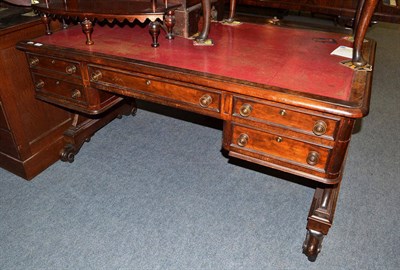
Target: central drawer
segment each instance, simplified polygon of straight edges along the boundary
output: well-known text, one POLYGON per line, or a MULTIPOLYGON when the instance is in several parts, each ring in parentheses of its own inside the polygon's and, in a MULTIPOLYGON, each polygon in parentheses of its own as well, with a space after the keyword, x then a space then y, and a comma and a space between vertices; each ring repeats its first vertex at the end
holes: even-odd
POLYGON ((91 86, 97 88, 104 90, 111 90, 120 94, 161 103, 172 104, 176 106, 199 112, 220 112, 221 102, 221 93, 205 87, 195 86, 183 82, 173 81, 163 78, 126 71, 115 70, 94 65, 88 65, 91 86))

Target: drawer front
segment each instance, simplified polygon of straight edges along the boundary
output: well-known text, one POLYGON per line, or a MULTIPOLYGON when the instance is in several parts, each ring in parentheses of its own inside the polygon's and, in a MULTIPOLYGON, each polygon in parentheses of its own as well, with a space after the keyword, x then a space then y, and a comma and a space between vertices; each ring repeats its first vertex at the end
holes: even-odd
POLYGON ((247 126, 234 125, 233 128, 231 144, 231 150, 234 151, 235 147, 245 151, 250 151, 253 155, 251 156, 265 156, 305 167, 324 172, 331 149, 307 143, 302 141, 261 130, 256 130, 247 126))
POLYGON ((28 54, 28 63, 31 69, 37 69, 48 70, 53 72, 57 72, 75 77, 81 77, 81 72, 80 63, 78 62, 55 58, 37 55, 28 54))
POLYGON ((0 103, 0 129, 8 130, 8 131, 10 130, 9 127, 6 117, 3 107, 1 100, 0 103))
POLYGON ((291 107, 271 102, 263 102, 251 99, 247 99, 234 97, 233 114, 234 118, 250 120, 258 122, 263 122, 270 125, 284 126, 285 128, 289 128, 299 132, 332 140, 335 138, 336 132, 340 119, 333 117, 329 118, 328 116, 316 113, 311 111, 295 109, 291 107))
POLYGON ((91 86, 105 90, 112 88, 115 89, 120 89, 122 94, 135 96, 135 94, 158 98, 161 103, 164 100, 169 102, 173 102, 216 112, 220 112, 220 103, 221 97, 220 93, 206 88, 194 87, 184 83, 174 82, 152 76, 148 76, 129 72, 122 72, 111 70, 89 65, 89 71, 91 86))
POLYGON ((0 128, 0 152, 12 156, 16 158, 19 158, 19 155, 18 150, 14 141, 12 134, 8 131, 2 130, 0 128))
POLYGON ((65 101, 71 102, 78 105, 85 105, 87 104, 85 92, 82 86, 71 83, 46 76, 46 77, 39 74, 34 73, 33 78, 36 91, 39 96, 45 96, 50 99, 54 100, 65 101))

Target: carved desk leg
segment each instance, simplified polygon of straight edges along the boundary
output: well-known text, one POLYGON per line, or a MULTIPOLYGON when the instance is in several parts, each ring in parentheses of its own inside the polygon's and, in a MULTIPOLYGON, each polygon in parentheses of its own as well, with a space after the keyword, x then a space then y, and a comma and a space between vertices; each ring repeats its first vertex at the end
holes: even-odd
POLYGON ((206 44, 207 41, 211 43, 212 45, 212 42, 208 37, 210 29, 211 21, 211 0, 202 0, 203 14, 203 27, 201 32, 197 38, 196 37, 196 42, 199 44, 206 44))
POLYGON ((91 37, 93 30, 93 24, 89 19, 85 18, 82 22, 81 24, 83 33, 86 35, 86 44, 89 45, 93 45, 94 43, 91 38, 91 37))
POLYGON ((52 33, 50 25, 51 20, 50 19, 46 14, 43 13, 39 16, 41 16, 41 20, 45 26, 46 30, 45 31, 46 35, 51 35, 52 33))
POLYGON ((313 200, 310 209, 307 226, 307 233, 306 238, 303 245, 303 253, 308 256, 310 261, 314 261, 321 249, 322 242, 323 238, 328 232, 332 224, 337 200, 340 187, 340 183, 332 186, 327 186, 324 188, 317 188, 314 194, 313 200))
POLYGON ((231 23, 234 21, 235 14, 236 10, 236 0, 230 0, 230 4, 229 15, 228 20, 227 18, 226 22, 231 23))
POLYGON ((374 12, 378 2, 378 0, 360 0, 357 10, 355 20, 355 25, 354 30, 355 34, 354 37, 354 44, 352 61, 354 65, 359 66, 363 66, 367 64, 366 60, 363 59, 362 54, 362 47, 366 33, 368 27, 371 21, 372 16, 374 12))
POLYGON ((152 42, 151 46, 155 48, 158 47, 159 47, 158 39, 160 32, 160 23, 157 21, 151 21, 149 25, 149 32, 152 37, 153 42, 152 42))
POLYGON ((76 154, 78 153, 84 142, 89 142, 91 137, 100 129, 111 121, 116 118, 120 118, 124 115, 135 115, 137 109, 135 101, 133 100, 126 100, 122 102, 115 108, 97 118, 90 118, 77 114, 74 115, 73 121, 71 125, 64 133, 64 147, 60 154, 60 159, 63 161, 73 162, 76 154))

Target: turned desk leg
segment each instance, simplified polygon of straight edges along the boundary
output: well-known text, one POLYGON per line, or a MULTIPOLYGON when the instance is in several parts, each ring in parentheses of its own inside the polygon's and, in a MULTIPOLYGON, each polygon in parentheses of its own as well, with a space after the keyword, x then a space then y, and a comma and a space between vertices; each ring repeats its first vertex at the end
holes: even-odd
POLYGON ((91 37, 93 30, 93 24, 89 19, 85 18, 82 22, 81 24, 83 33, 86 35, 86 44, 89 45, 93 45, 94 43, 91 38, 91 37))
POLYGON ((46 14, 41 14, 41 20, 45 26, 46 30, 45 31, 46 35, 51 35, 52 33, 50 25, 51 20, 50 19, 46 14))
POLYGON ((203 14, 203 26, 202 30, 200 34, 196 39, 196 42, 200 43, 204 43, 207 41, 210 29, 211 21, 211 0, 202 0, 203 14))
POLYGON ((236 9, 236 0, 230 0, 229 16, 227 20, 225 20, 229 23, 232 23, 234 20, 236 9))
POLYGON ((151 46, 155 48, 158 47, 159 47, 158 39, 160 32, 160 23, 157 21, 153 21, 155 22, 150 22, 149 27, 149 32, 152 37, 152 42, 151 46))
POLYGON ((167 29, 167 33, 166 38, 170 40, 173 39, 174 39, 173 31, 173 27, 175 26, 176 21, 175 16, 175 12, 172 10, 171 10, 167 12, 167 13, 164 17, 164 22, 167 29))
POLYGON ((308 257, 310 261, 314 261, 321 249, 322 243, 323 238, 328 232, 332 224, 337 200, 340 187, 340 183, 332 186, 327 186, 324 188, 316 188, 308 217, 307 230, 306 238, 303 245, 303 253, 308 257))
POLYGON ((354 38, 353 55, 352 60, 353 64, 357 66, 363 66, 367 64, 366 60, 363 59, 362 52, 362 48, 367 29, 370 25, 371 19, 377 5, 378 0, 360 0, 355 17, 354 38))

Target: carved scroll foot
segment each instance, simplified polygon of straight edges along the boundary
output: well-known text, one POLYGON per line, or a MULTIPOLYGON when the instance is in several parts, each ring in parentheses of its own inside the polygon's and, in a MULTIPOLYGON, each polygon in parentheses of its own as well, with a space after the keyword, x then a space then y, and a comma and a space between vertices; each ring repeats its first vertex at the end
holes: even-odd
POLYGON ((303 245, 303 253, 308 257, 310 261, 314 261, 321 250, 322 242, 323 238, 328 232, 332 224, 337 200, 340 187, 340 181, 339 184, 333 185, 329 185, 322 187, 316 188, 308 217, 307 228, 307 233, 306 238, 303 245))
POLYGON ((167 29, 166 28, 167 35, 166 33, 166 38, 170 40, 173 39, 174 39, 173 30, 174 25, 175 27, 176 21, 173 9, 167 12, 167 13, 164 17, 164 23, 167 29))
POLYGON ((45 26, 46 29, 45 30, 46 35, 51 35, 52 33, 50 25, 51 19, 45 14, 41 14, 41 20, 45 26))
POLYGON ((91 37, 93 30, 93 23, 89 20, 86 17, 82 22, 81 24, 83 33, 85 34, 86 38, 86 44, 89 45, 93 45, 94 43, 91 37))
POLYGON ((152 42, 151 46, 155 48, 158 47, 159 47, 158 39, 160 32, 160 23, 157 21, 153 21, 155 22, 150 22, 149 27, 149 32, 152 38, 152 42))
POLYGON ((75 145, 70 144, 66 144, 68 145, 65 145, 63 149, 62 149, 60 153, 60 157, 61 161, 72 163, 74 161, 75 155, 77 152, 77 151, 74 146, 75 145))

